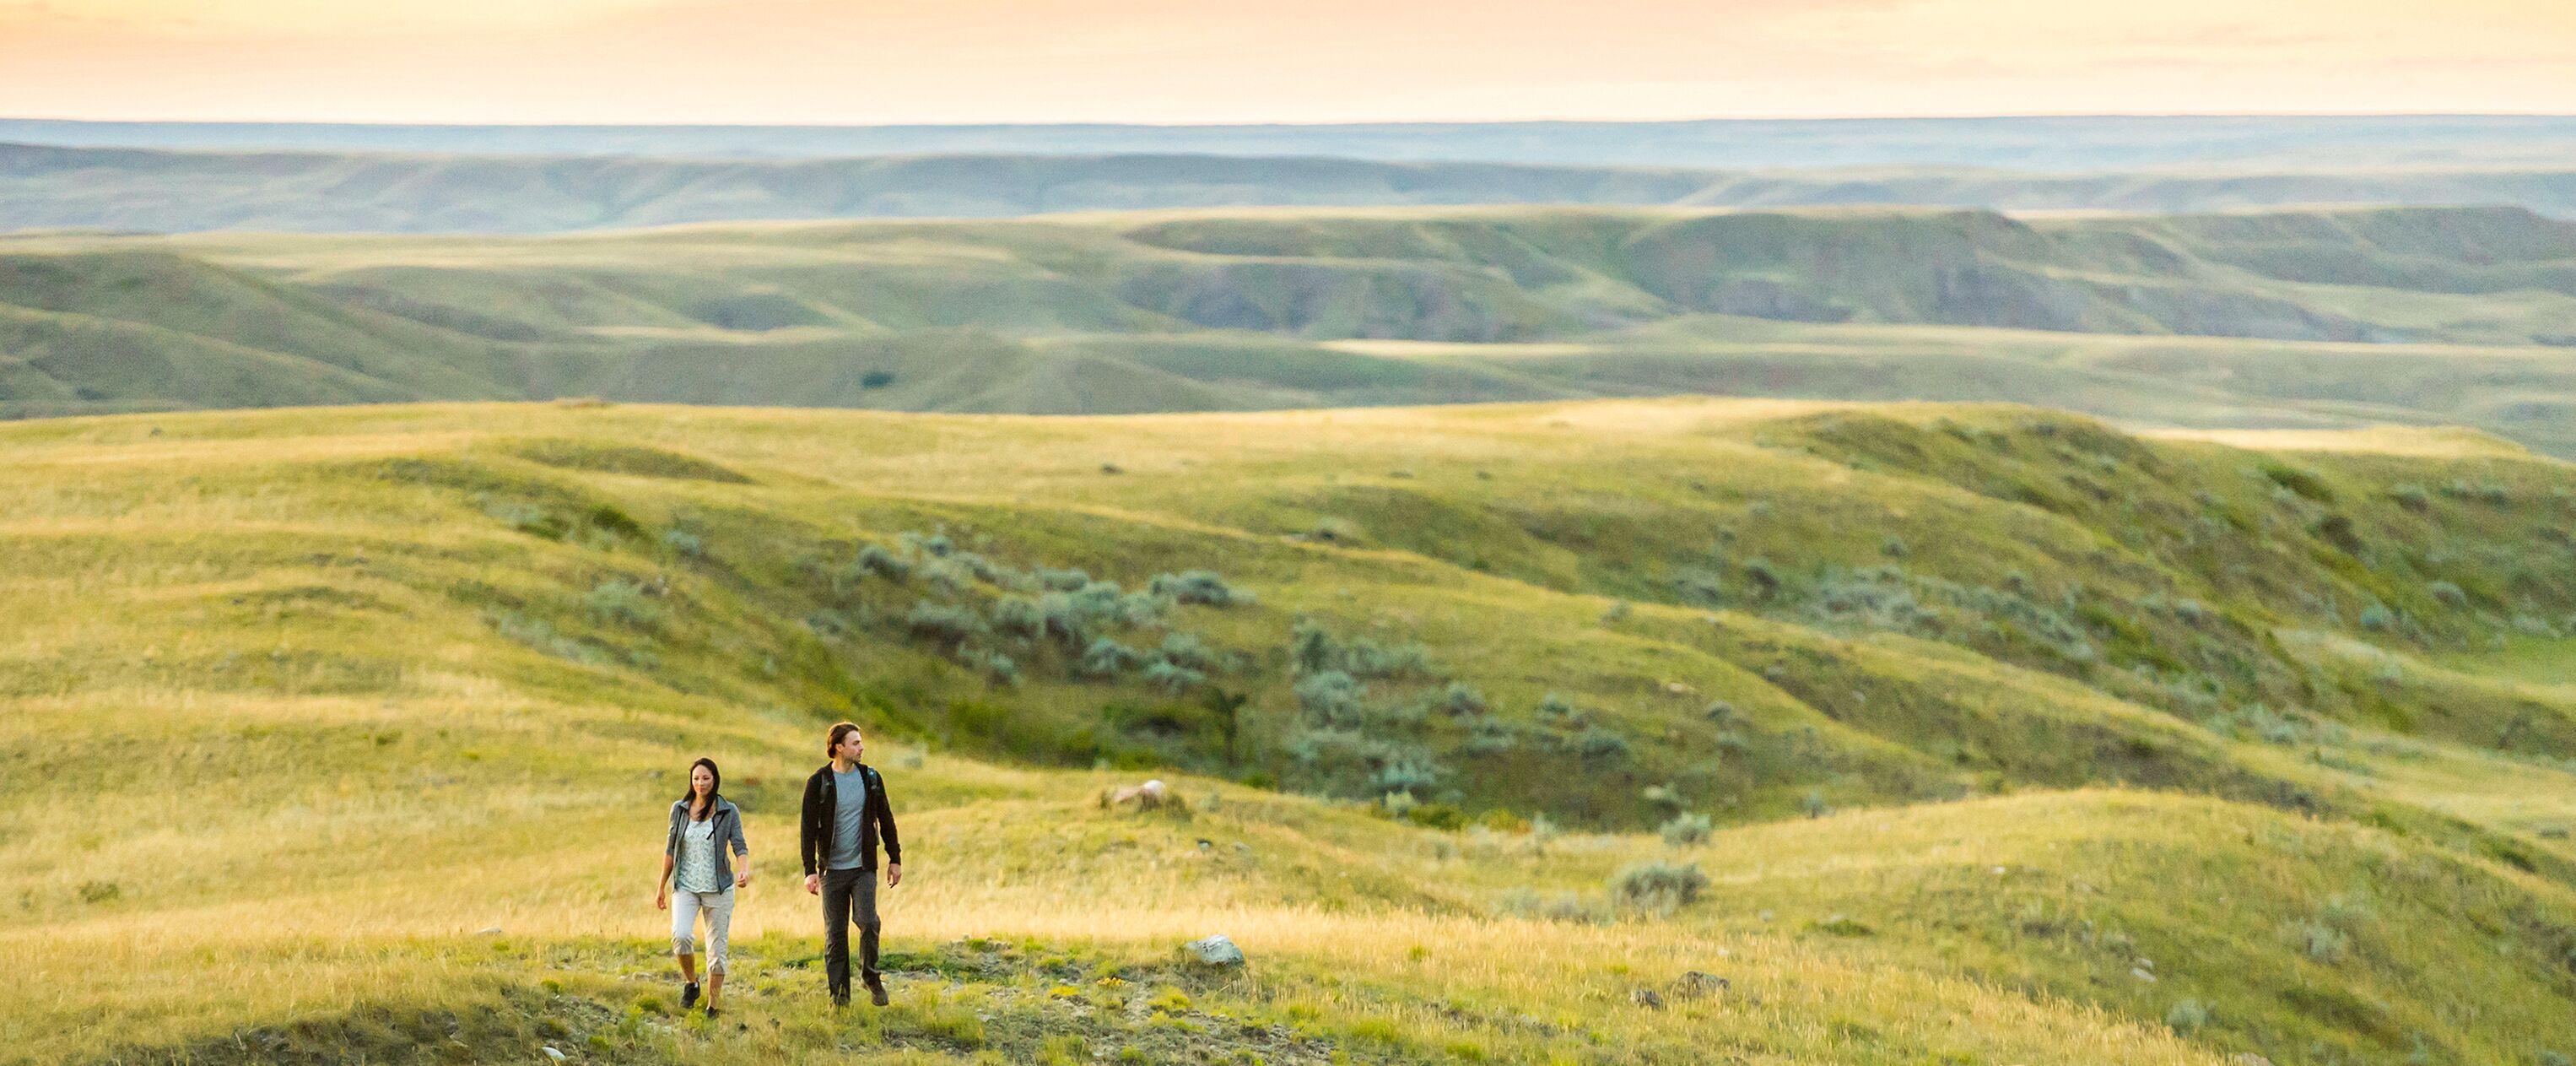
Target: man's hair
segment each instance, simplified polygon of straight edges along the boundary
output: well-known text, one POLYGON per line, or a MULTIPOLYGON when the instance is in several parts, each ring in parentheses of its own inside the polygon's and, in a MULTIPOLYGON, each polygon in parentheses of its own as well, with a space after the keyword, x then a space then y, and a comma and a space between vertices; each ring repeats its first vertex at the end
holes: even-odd
POLYGON ((845 721, 837 723, 830 727, 826 748, 827 757, 835 754, 847 735, 861 731, 859 725, 845 721))

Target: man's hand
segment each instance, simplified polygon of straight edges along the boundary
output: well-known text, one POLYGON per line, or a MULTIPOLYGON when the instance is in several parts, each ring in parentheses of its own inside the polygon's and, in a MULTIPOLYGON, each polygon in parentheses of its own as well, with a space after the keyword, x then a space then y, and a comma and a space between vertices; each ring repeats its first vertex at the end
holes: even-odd
POLYGON ((807 874, 804 880, 805 888, 809 895, 819 895, 821 884, 820 874, 807 874))
POLYGON ((655 899, 656 910, 667 910, 669 902, 666 888, 657 887, 657 891, 655 899))
POLYGON ((891 863, 887 866, 886 875, 887 883, 889 887, 899 884, 901 877, 901 868, 899 863, 891 863))

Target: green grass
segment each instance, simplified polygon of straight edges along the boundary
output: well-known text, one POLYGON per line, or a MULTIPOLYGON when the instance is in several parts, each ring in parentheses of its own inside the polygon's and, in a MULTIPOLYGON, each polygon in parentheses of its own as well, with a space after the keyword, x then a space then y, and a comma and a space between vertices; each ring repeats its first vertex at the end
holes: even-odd
POLYGON ((0 962, 21 982, 0 1045, 31 1061, 525 1058, 550 1045, 586 1061, 1235 1061, 1704 1061, 2216 1062, 2245 1050, 2282 1062, 2526 1061, 2576 1044, 2565 1010, 2576 876, 2576 696, 2481 654, 2518 614, 2566 616, 2570 468, 2477 438, 2309 434, 2293 452, 2134 436, 2064 413, 2005 407, 1694 400, 1079 419, 576 405, 406 406, 44 420, 0 427, 0 759, 30 783, 0 805, 0 962), (898 1006, 835 1016, 822 1006, 811 900, 797 891, 791 808, 828 722, 862 720, 903 821, 907 879, 886 895, 898 1006), (661 813, 696 754, 720 759, 754 847, 725 1025, 680 1021, 648 884, 661 813), (1091 674, 1078 647, 1000 606, 1074 588, 1074 570, 1133 592, 1160 574, 1212 570, 1242 602, 1091 598, 1082 634, 1196 666, 1195 688, 1135 664, 1091 674), (1698 866, 1707 889, 1671 909, 1622 907, 1613 877, 1650 860, 1698 866), (1191 971, 1176 948, 1222 931, 1254 959, 1240 976, 1191 971), (1145 815, 1102 805, 1104 791, 1155 775, 1186 802, 1145 815), (1709 818, 1707 840, 1669 844, 1656 828, 1686 812, 1709 818), (1367 689, 1357 705, 1317 700, 1329 668, 1367 689), (2207 1016, 2184 1033, 2164 1021, 2187 998, 2207 1016), (1727 977, 1725 993, 1689 995, 1691 970, 1727 977), (2373 597, 2401 622, 2364 624, 2373 597))

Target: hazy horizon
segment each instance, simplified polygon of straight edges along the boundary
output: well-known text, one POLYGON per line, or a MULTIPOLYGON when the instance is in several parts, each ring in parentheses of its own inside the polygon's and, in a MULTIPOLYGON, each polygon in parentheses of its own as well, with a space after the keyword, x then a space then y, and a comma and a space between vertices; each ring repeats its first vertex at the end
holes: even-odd
POLYGON ((397 1, 360 7, 309 0, 0 0, 0 113, 69 119, 575 125, 610 124, 946 125, 1000 123, 1271 124, 2054 115, 2556 114, 2576 111, 2576 9, 2530 0, 2291 2, 2255 9, 2207 0, 2138 7, 2072 7, 2025 0, 1846 0, 1796 5, 1609 0, 1575 10, 1438 0, 1394 7, 1337 0, 1294 7, 1217 7, 1166 0, 993 0, 932 6, 804 0, 554 0, 530 3, 397 1))

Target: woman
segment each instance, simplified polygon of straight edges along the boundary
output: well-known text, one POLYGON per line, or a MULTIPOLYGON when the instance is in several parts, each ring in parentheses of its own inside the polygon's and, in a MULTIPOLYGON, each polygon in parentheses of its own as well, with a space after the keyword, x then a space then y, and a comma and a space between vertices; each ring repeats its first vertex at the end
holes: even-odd
POLYGON ((738 808, 720 796, 720 771, 712 759, 700 758, 691 765, 689 792, 673 804, 661 878, 657 884, 656 908, 673 910, 672 940, 684 981, 681 1009, 690 1009, 700 997, 693 940, 698 913, 705 913, 708 957, 705 1016, 716 1018, 718 998, 726 974, 729 927, 737 887, 747 887, 749 879, 748 853, 738 808), (671 908, 671 887, 676 870, 679 907, 671 908))

